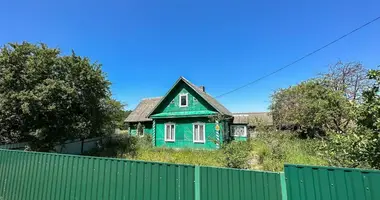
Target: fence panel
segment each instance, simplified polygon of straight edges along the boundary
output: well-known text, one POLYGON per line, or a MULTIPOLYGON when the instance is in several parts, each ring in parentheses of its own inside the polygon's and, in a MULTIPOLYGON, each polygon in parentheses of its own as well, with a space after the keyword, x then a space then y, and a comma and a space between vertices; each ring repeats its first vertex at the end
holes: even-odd
MULTIPOLYGON (((54 148, 55 151, 59 153, 67 154, 71 154, 78 155, 82 154, 82 142, 79 138, 74 140, 69 140, 62 144, 56 145, 54 148)), ((92 138, 84 140, 83 143, 83 152, 89 151, 97 147, 98 143, 106 142, 106 141, 110 139, 106 137, 95 137, 97 138, 92 138)), ((24 149, 28 146, 28 142, 21 142, 23 143, 3 144, 0 145, 0 149, 25 150, 24 149)))
POLYGON ((22 143, 6 144, 2 144, 0 145, 0 149, 25 149, 25 147, 29 144, 26 142, 24 142, 22 143))
POLYGON ((200 196, 202 200, 273 200, 281 200, 282 198, 281 182, 280 173, 257 171, 241 170, 224 168, 200 167, 200 196))
POLYGON ((291 200, 380 200, 380 171, 343 168, 305 166, 299 165, 285 165, 285 171, 288 199, 291 200))
POLYGON ((158 199, 173 200, 177 199, 194 200, 194 166, 180 165, 135 161, 68 155, 4 150, 0 150, 0 199, 3 200, 45 200, 55 199, 59 200, 74 199, 97 199, 101 200, 106 199, 128 199, 132 200, 136 199, 149 200, 158 199))

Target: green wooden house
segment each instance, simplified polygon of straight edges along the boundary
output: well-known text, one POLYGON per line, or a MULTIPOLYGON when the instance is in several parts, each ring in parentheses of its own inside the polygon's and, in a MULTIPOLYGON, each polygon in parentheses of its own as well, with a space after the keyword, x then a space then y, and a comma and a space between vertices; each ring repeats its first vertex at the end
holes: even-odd
POLYGON ((234 115, 226 108, 215 99, 205 92, 205 87, 197 86, 193 84, 181 76, 163 97, 149 98, 143 99, 125 121, 128 125, 130 134, 142 136, 148 134, 152 135, 152 142, 154 146, 162 147, 185 148, 217 149, 225 142, 236 139, 241 140, 247 140, 248 134, 249 122, 239 114, 234 122, 234 115))

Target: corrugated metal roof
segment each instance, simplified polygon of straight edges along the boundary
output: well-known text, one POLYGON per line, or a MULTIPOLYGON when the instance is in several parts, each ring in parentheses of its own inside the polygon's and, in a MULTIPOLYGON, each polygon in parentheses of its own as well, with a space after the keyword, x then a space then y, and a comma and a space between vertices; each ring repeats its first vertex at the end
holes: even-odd
POLYGON ((141 101, 133 112, 129 115, 125 121, 126 122, 135 122, 152 121, 152 119, 148 118, 147 117, 150 112, 155 108, 157 104, 161 99, 163 97, 157 97, 153 98, 146 98, 141 100, 141 101))
POLYGON ((257 123, 261 122, 267 125, 272 125, 273 123, 272 117, 269 112, 248 112, 246 113, 233 113, 233 123, 236 124, 250 124, 248 125, 253 126, 257 125, 257 123))

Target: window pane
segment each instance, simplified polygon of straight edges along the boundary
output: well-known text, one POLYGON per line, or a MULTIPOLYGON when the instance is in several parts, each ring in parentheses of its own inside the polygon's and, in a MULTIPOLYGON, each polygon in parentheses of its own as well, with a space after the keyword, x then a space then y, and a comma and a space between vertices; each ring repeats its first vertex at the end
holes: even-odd
POLYGON ((200 125, 199 128, 199 140, 202 141, 204 140, 204 134, 203 136, 204 130, 204 125, 200 125))
POLYGON ((175 135, 174 127, 175 129, 174 125, 171 125, 171 138, 169 139, 174 140, 174 133, 175 135))
POLYGON ((197 130, 199 129, 198 125, 194 125, 194 129, 193 132, 194 136, 194 140, 198 140, 199 139, 198 134, 199 131, 197 130))
POLYGON ((187 105, 186 96, 184 95, 185 96, 180 96, 181 98, 181 106, 183 106, 187 105))
POLYGON ((166 125, 166 139, 169 139, 170 135, 170 126, 168 125, 166 125))
POLYGON ((244 132, 244 126, 236 126, 234 129, 234 135, 237 136, 244 136, 245 135, 244 132))

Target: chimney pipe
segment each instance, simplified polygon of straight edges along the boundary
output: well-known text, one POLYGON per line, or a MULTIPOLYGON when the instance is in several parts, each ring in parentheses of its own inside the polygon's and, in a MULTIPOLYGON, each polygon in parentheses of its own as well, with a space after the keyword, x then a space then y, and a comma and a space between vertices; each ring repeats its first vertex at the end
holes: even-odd
POLYGON ((205 92, 205 86, 199 86, 200 89, 204 92, 205 92))

